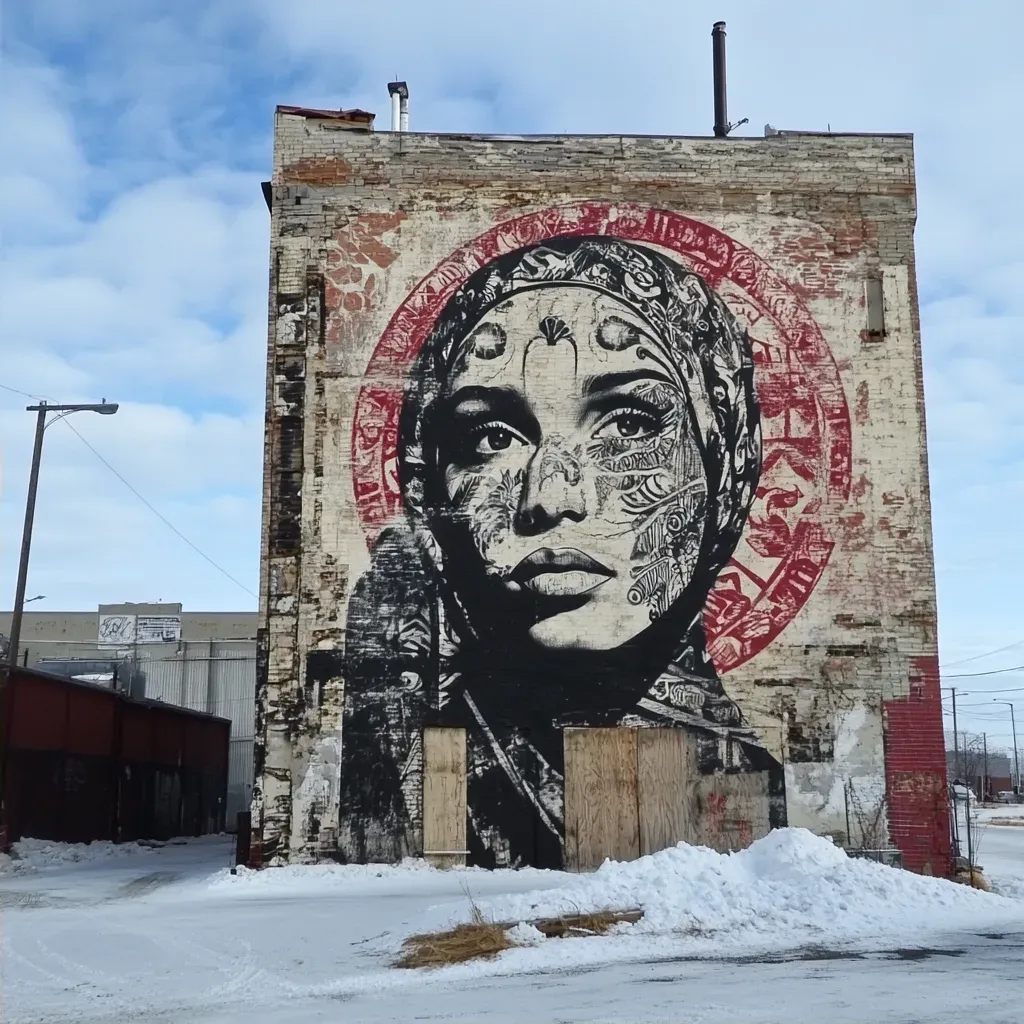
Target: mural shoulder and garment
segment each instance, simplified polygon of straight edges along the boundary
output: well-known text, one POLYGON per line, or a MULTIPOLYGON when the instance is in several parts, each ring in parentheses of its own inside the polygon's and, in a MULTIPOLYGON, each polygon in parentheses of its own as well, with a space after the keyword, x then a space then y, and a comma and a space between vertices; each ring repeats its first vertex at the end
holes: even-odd
POLYGON ((467 730, 470 863, 562 866, 563 736, 566 725, 656 725, 691 730, 698 742, 700 772, 768 772, 772 824, 785 821, 784 771, 723 684, 723 675, 772 642, 805 602, 830 557, 831 545, 818 512, 824 504, 844 501, 850 486, 849 416, 834 363, 811 316, 786 284, 756 255, 710 227, 664 211, 581 203, 505 222, 464 247, 425 278, 394 315, 369 364, 356 411, 352 443, 353 485, 372 560, 350 597, 344 656, 346 693, 342 732, 340 848, 350 860, 387 860, 418 853, 422 729, 429 725, 461 726, 467 730))

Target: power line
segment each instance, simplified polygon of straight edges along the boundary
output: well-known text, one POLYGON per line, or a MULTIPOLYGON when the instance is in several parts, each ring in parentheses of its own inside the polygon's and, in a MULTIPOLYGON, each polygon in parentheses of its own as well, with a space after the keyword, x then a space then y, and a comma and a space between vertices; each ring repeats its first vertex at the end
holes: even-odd
POLYGON ((22 391, 22 390, 11 387, 0 382, 0 388, 9 392, 33 399, 38 400, 49 400, 45 396, 41 396, 22 391))
MULTIPOLYGON (((1008 721, 1008 717, 1005 713, 1001 714, 993 714, 986 712, 982 713, 976 712, 972 712, 964 715, 964 717, 968 717, 973 719, 997 722, 1001 722, 1008 721)), ((952 717, 952 709, 944 710, 943 714, 948 717, 952 717)), ((958 707, 958 715, 961 710, 958 707)))
MULTIPOLYGON (((124 478, 77 430, 66 418, 62 420, 91 452, 152 512, 183 541, 219 572, 253 597, 258 596, 210 558, 170 522, 124 478)), ((43 401, 54 401, 46 396, 37 395, 0 383, 0 389, 32 399, 43 401)))
POLYGON ((100 461, 111 472, 155 515, 174 533, 191 548, 219 572, 253 597, 258 597, 252 591, 209 557, 178 529, 144 497, 86 440, 68 420, 64 419, 65 424, 100 461))
POLYGON ((940 666, 940 668, 946 668, 953 667, 989 657, 989 656, 1007 651, 1020 646, 1024 644, 1024 640, 1019 640, 1006 646, 952 662, 940 666))
POLYGON ((979 700, 968 703, 958 703, 957 708, 991 708, 994 702, 1005 708, 1010 703, 1014 702, 1011 700, 1004 701, 1003 700, 979 700))
POLYGON ((983 672, 969 673, 951 674, 944 677, 948 679, 963 678, 973 678, 1015 672, 1024 670, 1024 665, 1018 665, 996 670, 991 670, 983 672))
MULTIPOLYGON (((976 696, 981 695, 1024 692, 1024 687, 1015 687, 1011 688, 998 688, 970 691, 957 689, 959 696, 976 696)), ((952 693, 941 696, 944 701, 952 699, 952 693)))
POLYGON ((985 707, 991 709, 991 703, 1003 703, 998 701, 989 701, 987 702, 982 702, 962 704, 958 704, 958 708, 985 707))
MULTIPOLYGON (((970 696, 972 697, 987 696, 991 693, 1001 693, 1004 691, 973 691, 960 693, 958 690, 958 697, 965 697, 970 696)), ((948 702, 951 697, 943 697, 944 706, 949 706, 948 702)), ((1015 697, 1012 702, 1018 701, 1021 699, 1015 697)))

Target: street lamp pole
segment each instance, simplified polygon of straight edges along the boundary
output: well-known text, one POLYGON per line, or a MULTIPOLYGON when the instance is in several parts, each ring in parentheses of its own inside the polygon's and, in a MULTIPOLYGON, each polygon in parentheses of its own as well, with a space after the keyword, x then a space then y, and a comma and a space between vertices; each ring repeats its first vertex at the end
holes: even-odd
POLYGON ((29 411, 37 411, 36 427, 26 506, 16 590, 11 625, 11 634, 9 638, 8 667, 15 667, 18 663, 21 628, 24 609, 27 578, 42 448, 48 407, 44 404, 37 407, 30 407, 29 411))
POLYGON ((106 403, 105 398, 101 404, 49 404, 44 401, 25 410, 37 414, 33 453, 26 504, 24 525, 15 597, 6 663, 0 672, 0 777, 0 830, 5 824, 7 735, 9 724, 4 693, 11 669, 17 667, 18 661, 33 526, 44 433, 49 425, 75 412, 88 411, 110 416, 118 411, 118 403, 106 403), (46 416, 55 414, 48 422, 46 416))
POLYGON ((97 404, 50 405, 44 402, 39 405, 27 407, 27 411, 37 413, 36 427, 27 499, 15 599, 12 617, 10 641, 7 662, 9 668, 17 666, 24 606, 38 483, 44 433, 46 427, 59 419, 78 411, 90 411, 105 415, 115 414, 119 408, 117 403, 104 402, 97 404), (47 417, 51 412, 57 414, 47 423, 47 417))
POLYGON ((1000 700, 993 700, 997 703, 1005 704, 1010 707, 1014 754, 1015 790, 1015 794, 1019 795, 1021 782, 1018 755, 1014 713, 1014 706, 1012 702, 1000 700))

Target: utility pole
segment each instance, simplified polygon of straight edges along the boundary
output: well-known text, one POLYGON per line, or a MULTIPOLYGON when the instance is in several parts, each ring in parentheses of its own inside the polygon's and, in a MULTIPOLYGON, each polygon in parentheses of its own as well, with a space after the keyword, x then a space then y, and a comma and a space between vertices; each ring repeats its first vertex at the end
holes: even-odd
POLYGON ((988 778, 989 780, 987 751, 987 733, 983 733, 983 782, 982 803, 986 800, 989 791, 988 778))
POLYGON ((960 774, 959 763, 959 744, 957 726, 956 699, 956 687, 952 688, 952 704, 953 726, 954 748, 954 774, 958 779, 960 774))
POLYGON ((12 615, 10 642, 5 665, 0 665, 0 847, 6 846, 6 770, 7 742, 10 723, 6 708, 5 692, 12 669, 18 668, 21 631, 24 609, 37 491, 44 435, 46 428, 58 420, 78 411, 88 411, 110 416, 118 411, 118 403, 70 404, 69 405, 41 403, 25 409, 37 414, 35 435, 26 506, 15 599, 12 615), (47 422, 47 416, 51 413, 56 414, 47 422))
POLYGON ((993 700, 997 703, 1005 704, 1010 707, 1011 722, 1014 752, 1014 764, 1015 782, 1014 789, 1015 795, 1019 797, 1020 789, 1020 775, 1014 713, 1014 706, 1012 702, 1000 700, 993 700))
POLYGON ((952 818, 956 856, 959 857, 961 853, 959 827, 958 798, 956 788, 956 782, 959 775, 959 754, 956 707, 956 687, 952 691, 953 736, 954 740, 954 779, 951 787, 952 799, 952 818))
MULTIPOLYGON (((969 785, 965 787, 965 824, 967 835, 967 841, 968 854, 967 856, 969 877, 973 885, 973 870, 974 866, 973 855, 972 833, 970 811, 970 802, 971 790, 969 785)), ((956 801, 954 798, 954 807, 956 807, 956 801)))

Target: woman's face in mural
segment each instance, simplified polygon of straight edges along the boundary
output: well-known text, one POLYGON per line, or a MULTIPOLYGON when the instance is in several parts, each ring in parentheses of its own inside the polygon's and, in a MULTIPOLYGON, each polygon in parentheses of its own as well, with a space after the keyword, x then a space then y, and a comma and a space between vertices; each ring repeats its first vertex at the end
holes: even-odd
POLYGON ((531 638, 542 647, 608 649, 621 645, 645 629, 680 597, 693 577, 702 540, 707 484, 686 390, 664 347, 639 315, 613 297, 579 285, 553 285, 519 293, 486 313, 463 341, 434 420, 441 500, 434 512, 459 539, 460 554, 477 565, 457 568, 486 574, 488 592, 498 597, 495 609, 524 613, 531 638))

